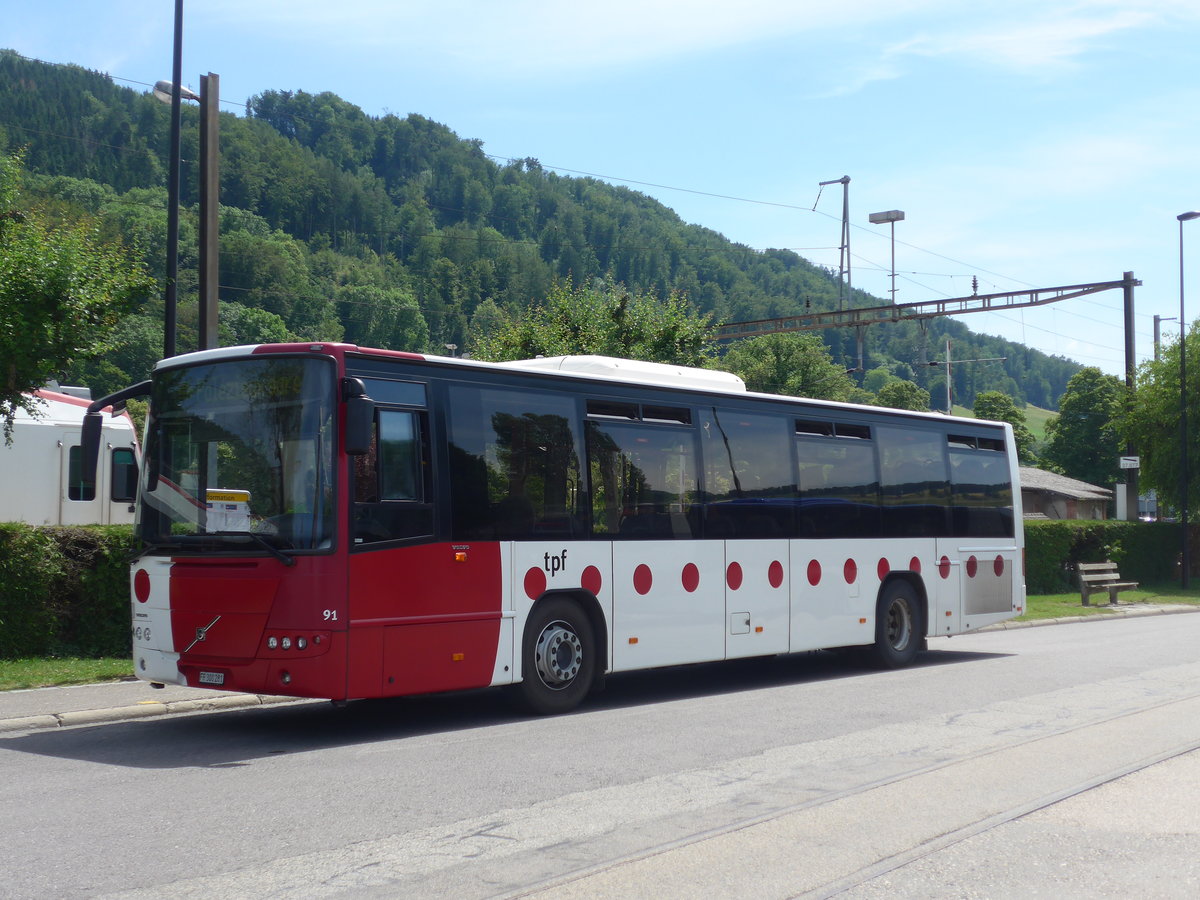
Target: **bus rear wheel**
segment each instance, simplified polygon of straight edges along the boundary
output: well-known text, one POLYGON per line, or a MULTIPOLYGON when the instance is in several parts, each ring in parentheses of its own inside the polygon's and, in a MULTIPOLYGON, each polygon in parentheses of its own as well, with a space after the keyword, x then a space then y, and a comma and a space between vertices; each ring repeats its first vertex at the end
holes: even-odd
POLYGON ((920 600, 912 585, 904 581, 893 581, 884 588, 877 603, 875 641, 870 651, 872 662, 881 668, 899 668, 911 663, 922 643, 923 633, 923 619, 920 600))
POLYGON ((590 690, 596 674, 596 656, 594 634, 589 618, 577 603, 565 598, 550 598, 540 602, 533 608, 524 633, 522 656, 522 681, 515 686, 518 699, 525 708, 534 713, 544 715, 564 713, 576 707, 590 690))

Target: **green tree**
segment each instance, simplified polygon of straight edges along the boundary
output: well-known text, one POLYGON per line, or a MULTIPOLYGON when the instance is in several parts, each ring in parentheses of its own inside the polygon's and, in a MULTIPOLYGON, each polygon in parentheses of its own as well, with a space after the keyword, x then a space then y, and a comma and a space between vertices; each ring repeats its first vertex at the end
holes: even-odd
POLYGON ((154 283, 120 245, 99 240, 94 223, 84 220, 69 222, 51 220, 23 201, 21 186, 22 167, 20 157, 0 156, 0 379, 0 417, 8 441, 18 407, 36 416, 41 405, 29 394, 79 359, 95 356, 107 349, 106 340, 121 316, 150 291, 154 283))
POLYGON ((760 336, 735 343, 721 360, 720 367, 740 376, 752 391, 831 400, 850 400, 855 387, 843 368, 834 363, 827 348, 818 336, 810 333, 781 333, 760 336))
POLYGON ((470 319, 468 335, 468 349, 474 356, 474 349, 477 344, 503 328, 508 318, 504 312, 496 302, 489 298, 480 303, 476 308, 470 319))
MULTIPOLYGON (((1143 363, 1138 372, 1133 397, 1121 419, 1120 431, 1124 440, 1136 447, 1140 458, 1139 487, 1156 489, 1161 498, 1178 505, 1181 498, 1182 468, 1180 425, 1181 403, 1179 341, 1163 347, 1160 360, 1143 363)), ((1192 509, 1200 508, 1200 363, 1200 333, 1194 323, 1186 336, 1187 379, 1186 383, 1187 419, 1186 449, 1189 474, 1188 506, 1192 509)))
POLYGON ((868 371, 864 374, 862 386, 868 391, 875 394, 879 394, 884 387, 891 383, 893 383, 898 380, 886 366, 879 366, 868 371))
POLYGON ((876 405, 892 408, 917 411, 930 411, 930 392, 909 381, 896 379, 883 385, 878 392, 876 405))
POLYGON ((1103 374, 1097 367, 1086 367, 1071 378, 1060 401, 1059 415, 1046 423, 1047 442, 1041 455, 1043 459, 1067 476, 1101 486, 1112 486, 1120 476, 1119 457, 1123 449, 1119 428, 1125 394, 1125 383, 1115 376, 1103 374))
POLYGON ((285 343, 301 341, 300 337, 291 332, 280 317, 265 310, 241 305, 235 302, 224 302, 219 307, 219 332, 221 346, 230 346, 272 343, 285 343))
POLYGON ((650 294, 634 294, 609 279, 592 287, 575 287, 570 279, 552 289, 544 305, 535 306, 521 318, 502 321, 492 333, 479 335, 474 345, 476 358, 495 361, 580 354, 593 354, 700 367, 710 357, 712 344, 710 318, 690 311, 684 298, 673 294, 663 301, 650 294))
POLYGON ((974 412, 975 418, 1007 422, 1012 425, 1020 463, 1031 466, 1037 461, 1034 451, 1035 437, 1026 424, 1025 412, 1018 408, 1014 400, 1009 396, 999 391, 983 391, 975 396, 974 412))

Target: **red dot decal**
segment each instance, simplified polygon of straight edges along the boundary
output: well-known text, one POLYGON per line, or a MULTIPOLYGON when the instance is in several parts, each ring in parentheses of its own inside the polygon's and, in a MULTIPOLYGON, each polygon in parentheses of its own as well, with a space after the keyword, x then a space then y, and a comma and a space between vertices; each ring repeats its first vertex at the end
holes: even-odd
POLYGON ((742 568, 738 562, 729 563, 727 570, 727 584, 730 590, 738 590, 742 584, 743 578, 742 568))
POLYGON ((633 584, 636 592, 641 595, 647 594, 651 589, 653 580, 652 573, 649 567, 644 564, 639 564, 635 570, 633 576, 633 584))
POLYGON ((524 589, 527 596, 531 599, 536 599, 542 595, 546 589, 546 579, 545 572, 540 567, 532 567, 527 572, 524 578, 524 589))
POLYGON ((681 580, 684 590, 690 593, 695 591, 699 584, 700 578, 700 574, 696 564, 689 563, 682 569, 681 580))
POLYGON ((144 603, 148 601, 150 594, 151 587, 150 578, 145 569, 139 569, 134 576, 134 591, 136 598, 139 602, 144 603))
POLYGON ((768 581, 772 588, 778 588, 783 584, 784 572, 783 565, 778 561, 773 561, 768 568, 768 581))
POLYGON ((947 556, 942 556, 938 564, 938 569, 941 578, 946 579, 950 576, 951 564, 947 556))
POLYGON ((978 559, 973 555, 968 558, 966 565, 966 572, 969 578, 973 578, 976 576, 978 568, 978 559))
POLYGON ((914 557, 910 560, 909 567, 911 571, 917 574, 921 574, 921 564, 919 558, 914 557))
POLYGON ((844 565, 844 571, 843 569, 844 578, 847 584, 853 584, 857 577, 857 565, 853 559, 847 559, 844 565))
POLYGON ((811 560, 807 567, 807 577, 810 585, 817 586, 820 582, 822 573, 820 563, 816 560, 811 560))
POLYGON ((598 597, 602 589, 603 581, 602 575, 597 567, 593 566, 587 566, 584 570, 581 577, 581 586, 587 591, 598 597))
POLYGON ((877 568, 877 573, 878 577, 881 581, 886 578, 886 577, 890 571, 890 564, 886 558, 882 558, 878 561, 877 568))
POLYGON ((998 577, 1002 576, 1004 571, 1004 560, 1002 556, 996 555, 993 566, 995 575, 998 577))

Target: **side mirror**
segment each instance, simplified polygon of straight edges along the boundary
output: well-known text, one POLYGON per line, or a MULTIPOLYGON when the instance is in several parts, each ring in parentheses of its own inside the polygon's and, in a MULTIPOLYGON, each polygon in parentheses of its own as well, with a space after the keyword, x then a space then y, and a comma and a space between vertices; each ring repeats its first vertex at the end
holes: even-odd
POLYGON ((356 378, 345 378, 342 382, 342 391, 346 406, 346 419, 344 445, 345 452, 349 455, 362 455, 369 452, 373 434, 375 402, 366 395, 365 387, 362 381, 356 378))
POLYGON ((125 401, 131 398, 149 396, 151 388, 151 381, 147 380, 93 401, 89 406, 85 414, 81 432, 81 451, 80 484, 81 496, 94 495, 99 452, 103 423, 103 408, 111 406, 114 412, 124 409, 125 401))
POLYGON ((98 459, 103 423, 103 413, 88 411, 84 417, 81 434, 81 451, 80 496, 87 497, 94 496, 95 492, 98 459))

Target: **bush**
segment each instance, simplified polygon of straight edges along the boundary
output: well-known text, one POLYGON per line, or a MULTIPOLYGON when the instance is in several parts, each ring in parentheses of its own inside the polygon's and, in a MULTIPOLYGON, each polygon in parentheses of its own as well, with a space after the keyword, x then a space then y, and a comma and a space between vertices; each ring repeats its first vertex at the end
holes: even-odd
POLYGON ((1110 559, 1116 563, 1123 579, 1147 583, 1167 581, 1176 576, 1180 544, 1180 525, 1167 523, 1147 523, 1112 520, 1032 520, 1025 523, 1026 549, 1026 585, 1030 594, 1059 593, 1077 589, 1076 566, 1079 562, 1100 562, 1110 559))
POLYGON ((128 563, 134 544, 130 526, 41 527, 18 524, 0 524, 0 658, 20 658, 34 656, 121 656, 130 654, 128 563))
POLYGON ((0 658, 47 655, 53 646, 58 618, 52 602, 62 571, 61 559, 54 541, 45 530, 18 524, 0 524, 0 658))

